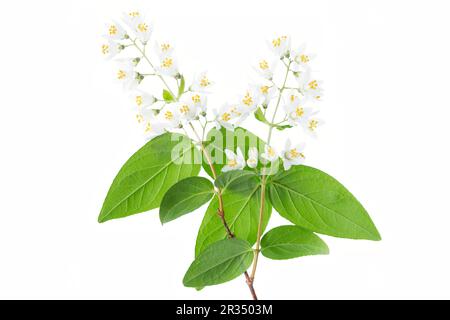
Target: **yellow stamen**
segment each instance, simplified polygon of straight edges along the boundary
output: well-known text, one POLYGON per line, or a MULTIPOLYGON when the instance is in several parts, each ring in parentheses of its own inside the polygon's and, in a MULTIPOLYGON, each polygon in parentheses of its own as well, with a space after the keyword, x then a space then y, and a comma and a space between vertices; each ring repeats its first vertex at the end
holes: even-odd
POLYGON ((231 115, 229 113, 225 112, 226 113, 223 113, 221 117, 222 121, 223 121, 227 122, 231 120, 231 115))
POLYGON ((309 119, 308 125, 308 129, 312 131, 316 131, 314 130, 317 129, 319 122, 317 120, 311 119, 310 121, 309 119))
POLYGON ((102 53, 105 55, 109 53, 109 45, 105 45, 107 44, 103 45, 102 46, 102 53))
POLYGON ((253 104, 253 100, 249 92, 247 92, 242 101, 245 105, 250 106, 253 104))
POLYGON ((275 155, 275 151, 272 147, 268 147, 267 152, 269 157, 274 157, 275 155))
POLYGON ((170 68, 173 64, 173 59, 171 58, 165 58, 162 62, 162 67, 166 68, 170 68))
POLYGON ((201 102, 201 97, 197 94, 192 96, 192 101, 196 104, 201 102))
POLYGON ((200 86, 202 87, 206 87, 210 85, 210 83, 209 79, 205 76, 204 75, 200 81, 200 86))
POLYGON ((308 85, 310 89, 315 90, 318 88, 318 82, 315 80, 314 80, 310 82, 309 83, 308 85))
POLYGON ((144 120, 144 119, 143 115, 139 114, 136 114, 136 119, 138 123, 142 123, 144 120))
POLYGON ((147 32, 148 30, 148 25, 144 23, 140 23, 140 25, 139 23, 137 27, 138 31, 139 31, 143 33, 147 32))
POLYGON ((134 18, 140 16, 140 13, 137 11, 133 11, 135 12, 131 12, 130 11, 129 16, 134 18))
POLYGON ((125 71, 123 70, 119 70, 117 76, 118 79, 121 80, 125 79, 127 75, 125 71))
POLYGON ((135 100, 137 105, 140 106, 143 104, 143 97, 141 96, 136 96, 136 99, 135 100))
POLYGON ((265 95, 269 94, 268 93, 269 87, 267 86, 261 86, 260 89, 261 93, 265 95))
POLYGON ((267 61, 266 60, 262 60, 259 64, 260 68, 263 70, 267 70, 269 67, 269 65, 267 61))
POLYGON ((305 158, 304 154, 302 153, 297 151, 297 149, 293 148, 295 149, 292 149, 288 152, 290 160, 291 159, 295 159, 301 157, 301 158, 305 158))
POLYGON ((236 167, 238 163, 237 162, 235 159, 229 159, 227 165, 228 163, 228 166, 232 167, 236 167))
POLYGON ((304 108, 300 106, 298 106, 295 111, 295 112, 298 117, 302 117, 304 114, 304 108))
POLYGON ((166 111, 164 115, 166 120, 172 120, 173 118, 174 117, 172 112, 170 111, 166 111))
POLYGON ((161 49, 163 52, 167 52, 170 48, 171 47, 170 44, 161 44, 161 49))
POLYGON ((109 35, 113 36, 117 34, 118 33, 118 29, 115 25, 111 25, 109 28, 109 35))
POLYGON ((290 101, 293 102, 294 102, 297 97, 295 95, 291 95, 290 97, 290 101))
POLYGON ((183 114, 187 114, 190 110, 189 106, 187 105, 182 105, 180 108, 180 112, 183 114))
POLYGON ((146 126, 145 127, 145 132, 147 133, 152 131, 152 127, 150 123, 151 122, 147 122, 146 126))
POLYGON ((238 111, 237 107, 232 107, 230 111, 232 112, 230 113, 236 114, 234 115, 240 116, 242 113, 238 111))
POLYGON ((309 56, 305 55, 300 55, 300 61, 303 63, 308 63, 310 60, 309 56))

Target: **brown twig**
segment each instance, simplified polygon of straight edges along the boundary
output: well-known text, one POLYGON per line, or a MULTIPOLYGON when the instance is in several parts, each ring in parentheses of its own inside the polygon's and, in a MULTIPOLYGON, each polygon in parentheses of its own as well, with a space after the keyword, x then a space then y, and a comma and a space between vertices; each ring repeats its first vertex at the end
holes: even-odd
MULTIPOLYGON (((226 230, 228 238, 235 238, 235 236, 229 227, 228 223, 226 222, 222 194, 220 188, 218 188, 217 193, 218 200, 219 204, 219 209, 218 207, 217 213, 221 220, 223 225, 226 230)), ((214 179, 217 179, 217 174, 212 162, 211 158, 205 148, 202 141, 201 144, 201 148, 204 155, 212 172, 214 179)), ((253 279, 249 275, 246 270, 244 273, 245 278, 253 299, 258 300, 253 284, 253 279)))

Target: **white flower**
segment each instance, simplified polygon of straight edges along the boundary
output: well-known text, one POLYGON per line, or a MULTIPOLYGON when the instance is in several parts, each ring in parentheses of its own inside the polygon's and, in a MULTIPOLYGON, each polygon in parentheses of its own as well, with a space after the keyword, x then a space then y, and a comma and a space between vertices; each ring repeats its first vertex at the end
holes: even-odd
POLYGON ((160 65, 156 68, 159 73, 165 75, 173 77, 177 75, 178 73, 178 66, 176 60, 171 56, 163 56, 160 62, 160 65))
POLYGON ((255 89, 259 97, 259 99, 260 103, 266 106, 270 103, 271 99, 275 96, 277 92, 277 88, 273 85, 271 86, 263 84, 255 85, 255 89))
POLYGON ((293 62, 291 66, 292 70, 297 72, 305 69, 309 66, 309 62, 315 58, 315 55, 306 53, 306 46, 307 45, 303 44, 298 48, 294 50, 293 48, 290 52, 290 58, 291 58, 293 62))
POLYGON ((246 90, 244 94, 239 97, 238 111, 241 113, 248 115, 249 113, 254 111, 257 108, 260 103, 261 99, 261 97, 256 88, 250 88, 246 90))
POLYGON ((259 155, 258 150, 256 147, 252 147, 251 149, 250 147, 248 154, 247 165, 251 168, 255 168, 258 164, 258 159, 259 155))
POLYGON ((232 151, 228 149, 225 149, 225 152, 227 160, 227 164, 222 168, 222 172, 225 172, 233 170, 242 170, 245 166, 245 160, 241 150, 238 147, 237 151, 237 155, 232 151))
POLYGON ((143 17, 139 11, 131 11, 127 13, 123 13, 123 17, 122 19, 123 21, 129 28, 134 30, 135 27, 138 21, 143 17))
POLYGON ((297 78, 297 79, 299 83, 300 89, 304 94, 305 96, 314 100, 319 100, 323 97, 323 93, 322 82, 314 79, 311 75, 311 73, 308 69, 307 71, 300 74, 297 78))
POLYGON ((261 158, 262 158, 270 162, 272 162, 278 159, 278 154, 274 148, 268 145, 265 145, 265 151, 262 155, 261 153, 261 158))
POLYGON ((206 93, 210 91, 209 90, 213 84, 208 77, 206 73, 207 72, 202 72, 196 77, 195 78, 193 83, 191 87, 192 90, 194 91, 206 93))
POLYGON ((303 153, 304 149, 304 144, 300 144, 294 147, 291 147, 291 141, 288 139, 286 142, 285 148, 283 151, 282 155, 283 161, 283 165, 285 170, 289 170, 290 169, 292 165, 298 165, 304 162, 305 157, 303 153))
POLYGON ((179 104, 177 103, 172 103, 164 106, 160 111, 157 117, 159 122, 160 122, 168 129, 178 128, 180 126, 181 122, 181 115, 179 111, 179 104))
POLYGON ((170 56, 172 53, 174 49, 172 45, 170 43, 166 42, 158 43, 157 41, 155 45, 155 50, 158 56, 162 59, 167 56, 170 56))
POLYGON ((192 98, 187 95, 183 97, 181 101, 177 103, 178 112, 180 116, 181 121, 184 123, 189 122, 195 119, 198 115, 201 110, 200 105, 195 103, 194 102, 192 98))
POLYGON ((139 84, 141 80, 139 77, 139 75, 135 70, 133 62, 129 60, 119 60, 118 62, 118 66, 116 70, 116 81, 117 81, 123 85, 124 89, 128 89, 132 90, 136 88, 139 84))
POLYGON ((196 92, 190 92, 183 94, 182 98, 188 100, 186 101, 191 101, 194 106, 201 112, 206 112, 207 101, 207 97, 204 94, 196 92))
POLYGON ((270 80, 271 79, 272 79, 277 65, 277 61, 269 62, 266 60, 261 60, 255 68, 254 68, 256 71, 258 73, 263 77, 270 80))
POLYGON ((138 11, 133 11, 123 15, 123 20, 128 26, 135 34, 140 41, 144 44, 148 42, 151 36, 153 30, 153 26, 148 22, 144 18, 142 14, 138 11))
POLYGON ((299 97, 296 93, 291 93, 287 95, 287 101, 284 105, 284 109, 286 113, 287 119, 290 125, 296 126, 297 125, 302 124, 310 118, 314 114, 313 109, 309 107, 304 107, 308 100, 303 97, 299 97))
POLYGON ((153 115, 151 114, 144 118, 144 134, 147 140, 149 140, 164 133, 165 131, 165 127, 163 123, 159 122, 157 118, 153 115))
POLYGON ((225 104, 217 111, 213 109, 214 116, 214 120, 216 123, 216 128, 219 130, 221 126, 232 131, 234 127, 239 125, 246 117, 246 115, 239 111, 238 107, 235 105, 225 104))
POLYGON ((289 53, 290 47, 290 37, 285 35, 277 37, 276 37, 272 39, 269 43, 269 47, 277 56, 282 57, 289 53))
POLYGON ((150 106, 156 102, 156 98, 152 95, 147 93, 140 90, 137 90, 131 94, 130 97, 133 103, 133 104, 137 109, 138 110, 142 110, 142 109, 150 106))
POLYGON ((102 44, 101 48, 101 52, 105 59, 108 60, 112 59, 114 57, 122 50, 123 47, 124 46, 119 43, 112 41, 113 40, 108 40, 107 43, 102 44))
POLYGON ((126 32, 124 28, 118 23, 114 21, 113 22, 107 25, 107 31, 105 35, 106 38, 110 40, 121 40, 125 38, 126 36, 126 32))
POLYGON ((306 132, 306 133, 315 138, 317 135, 317 128, 323 125, 323 121, 322 120, 315 117, 314 118, 315 113, 310 117, 301 122, 301 125, 306 132))

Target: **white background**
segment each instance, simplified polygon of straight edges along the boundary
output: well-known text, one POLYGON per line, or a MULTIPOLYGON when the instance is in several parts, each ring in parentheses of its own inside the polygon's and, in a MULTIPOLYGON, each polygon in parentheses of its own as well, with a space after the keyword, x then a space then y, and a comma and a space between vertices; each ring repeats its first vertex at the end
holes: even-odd
MULTIPOLYGON (((110 19, 118 19, 123 11, 137 8, 146 11, 156 25, 154 38, 175 42, 182 69, 188 76, 200 70, 208 70, 217 84, 211 104, 219 104, 238 93, 253 78, 251 64, 268 53, 264 41, 277 33, 289 33, 297 44, 304 42, 319 55, 314 67, 327 88, 321 116, 327 121, 318 140, 310 143, 307 150, 308 164, 330 173, 347 186, 368 209, 383 237, 381 242, 355 241, 325 237, 331 251, 329 256, 311 257, 281 262, 261 258, 255 286, 260 297, 271 299, 347 299, 450 298, 450 238, 449 181, 449 124, 450 26, 448 1, 231 1, 17 1, 0 1, 0 135, 1 139, 0 178, 0 298, 30 298, 245 299, 250 297, 242 278, 198 292, 182 286, 181 280, 192 259, 197 229, 202 219, 204 208, 162 227, 155 211, 101 224, 97 224, 97 216, 108 187, 119 168, 144 141, 136 126, 124 92, 111 81, 112 65, 102 61, 99 51, 104 25, 110 19)), ((271 226, 285 223, 274 214, 271 226)))

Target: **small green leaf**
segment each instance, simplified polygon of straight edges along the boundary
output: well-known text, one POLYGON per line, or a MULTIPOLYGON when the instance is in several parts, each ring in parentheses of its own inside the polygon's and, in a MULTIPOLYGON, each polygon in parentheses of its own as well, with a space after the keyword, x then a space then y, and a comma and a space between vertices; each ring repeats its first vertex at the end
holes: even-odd
POLYGON ((163 92, 163 98, 166 102, 170 102, 174 101, 174 97, 172 95, 168 90, 164 89, 163 92))
POLYGON ((273 206, 281 215, 293 223, 312 231, 332 236, 345 238, 375 240, 381 240, 380 235, 365 209, 347 189, 331 176, 315 168, 304 166, 294 166, 290 170, 279 173, 270 179, 269 190, 270 198, 273 206))
POLYGON ((167 191, 162 201, 159 213, 161 222, 166 223, 195 210, 211 200, 214 193, 214 187, 210 180, 202 177, 189 177, 178 182, 167 191))
POLYGON ((255 114, 254 114, 256 119, 265 124, 273 127, 280 131, 293 127, 290 125, 284 125, 274 124, 269 121, 268 121, 263 112, 259 107, 255 112, 255 114))
POLYGON ((278 260, 290 259, 304 256, 315 255, 328 254, 329 250, 326 244, 316 235, 310 231, 297 226, 286 225, 286 226, 277 227, 267 232, 261 240, 262 254, 263 255, 268 258, 278 260))
POLYGON ((178 91, 178 97, 179 97, 184 93, 185 87, 185 80, 184 76, 181 76, 180 83, 178 91))
MULTIPOLYGON (((256 242, 259 219, 261 192, 261 183, 259 177, 253 172, 241 170, 227 172, 217 178, 216 186, 220 186, 223 200, 225 218, 230 229, 236 237, 248 241, 251 245, 256 242)), ((217 212, 219 206, 217 197, 214 197, 207 210, 199 230, 196 242, 196 257, 209 246, 213 243, 227 238, 227 233, 217 212)), ((270 217, 271 211, 270 201, 266 198, 266 202, 263 217, 262 231, 266 227, 270 217)))
POLYGON ((275 128, 280 131, 294 127, 291 125, 276 125, 275 128))
POLYGON ((255 116, 256 119, 263 123, 270 125, 270 123, 266 118, 264 115, 263 110, 262 112, 261 108, 258 108, 255 112, 254 116, 255 116))
POLYGON ((172 134, 166 133, 150 141, 134 154, 123 166, 115 178, 109 190, 101 210, 98 220, 100 222, 125 217, 134 214, 144 212, 159 207, 162 199, 165 193, 173 184, 187 177, 198 175, 200 168, 199 160, 201 156, 199 152, 187 137, 179 134, 172 134))
POLYGON ((225 239, 208 246, 203 253, 196 258, 189 268, 183 279, 183 284, 187 287, 192 287, 196 288, 220 284, 231 280, 243 274, 250 266, 252 262, 254 254, 251 245, 246 241, 238 239, 225 239))

